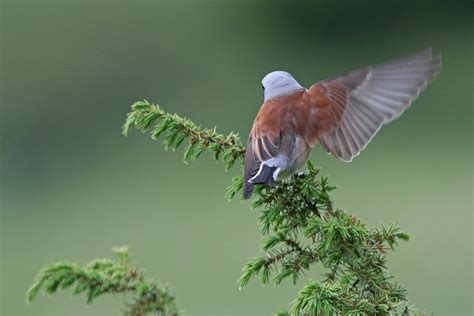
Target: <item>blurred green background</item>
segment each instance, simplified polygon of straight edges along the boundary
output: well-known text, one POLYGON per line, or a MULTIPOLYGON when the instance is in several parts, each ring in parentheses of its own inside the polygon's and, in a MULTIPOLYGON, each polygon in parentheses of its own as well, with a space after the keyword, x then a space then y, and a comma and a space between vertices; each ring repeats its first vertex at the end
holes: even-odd
POLYGON ((430 45, 443 53, 444 71, 402 118, 383 129, 363 153, 351 164, 340 163, 317 148, 311 158, 340 188, 335 192, 336 204, 357 214, 371 225, 394 221, 414 236, 389 257, 389 267, 397 280, 408 287, 410 300, 419 307, 436 315, 471 315, 473 291, 472 194, 472 71, 473 64, 472 5, 470 1, 263 1, 16 1, 1 2, 1 282, 1 315, 119 315, 121 297, 101 299, 87 307, 83 297, 71 297, 68 292, 48 298, 41 296, 31 305, 24 304, 24 294, 35 273, 43 265, 60 259, 84 263, 95 257, 109 256, 111 246, 129 245, 136 261, 150 276, 171 286, 185 315, 268 315, 287 307, 303 284, 264 287, 256 281, 239 293, 236 281, 247 258, 258 254, 260 238, 256 212, 249 210, 248 202, 227 202, 223 196, 232 176, 242 172, 238 166, 226 174, 222 166, 205 158, 185 166, 181 161, 181 153, 165 152, 161 145, 138 133, 124 139, 120 128, 132 102, 145 98, 208 127, 217 125, 219 132, 239 131, 244 140, 262 100, 261 79, 267 72, 283 68, 307 86, 320 79, 420 50, 430 45))

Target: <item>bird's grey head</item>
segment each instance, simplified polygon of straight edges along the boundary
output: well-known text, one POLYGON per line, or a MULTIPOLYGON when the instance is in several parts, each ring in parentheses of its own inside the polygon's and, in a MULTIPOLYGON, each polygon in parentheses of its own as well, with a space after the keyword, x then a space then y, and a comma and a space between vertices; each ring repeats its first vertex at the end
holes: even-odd
POLYGON ((264 90, 264 101, 277 97, 290 94, 300 90, 306 89, 300 85, 293 77, 290 73, 283 71, 273 71, 265 76, 262 81, 262 85, 264 90))

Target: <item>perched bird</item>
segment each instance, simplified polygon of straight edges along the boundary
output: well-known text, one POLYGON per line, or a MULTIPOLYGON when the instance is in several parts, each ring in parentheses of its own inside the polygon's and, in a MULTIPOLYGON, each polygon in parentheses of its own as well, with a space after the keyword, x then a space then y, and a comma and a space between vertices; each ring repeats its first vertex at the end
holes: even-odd
POLYGON ((315 145, 319 142, 326 151, 342 161, 349 162, 363 150, 380 129, 384 125, 399 117, 441 69, 441 54, 433 55, 431 48, 416 54, 400 59, 350 72, 346 75, 317 82, 307 89, 297 82, 290 73, 283 71, 275 71, 268 74, 262 80, 264 91, 264 102, 257 115, 250 133, 245 157, 244 186, 244 198, 249 199, 252 195, 255 184, 275 185, 277 179, 290 175, 304 164, 315 145))

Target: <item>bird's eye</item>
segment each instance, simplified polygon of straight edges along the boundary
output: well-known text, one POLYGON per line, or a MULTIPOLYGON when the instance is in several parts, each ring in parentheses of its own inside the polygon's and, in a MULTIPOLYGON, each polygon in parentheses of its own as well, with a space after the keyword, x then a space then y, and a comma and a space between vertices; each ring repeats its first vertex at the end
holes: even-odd
POLYGON ((263 91, 265 88, 263 84, 262 87, 263 91))

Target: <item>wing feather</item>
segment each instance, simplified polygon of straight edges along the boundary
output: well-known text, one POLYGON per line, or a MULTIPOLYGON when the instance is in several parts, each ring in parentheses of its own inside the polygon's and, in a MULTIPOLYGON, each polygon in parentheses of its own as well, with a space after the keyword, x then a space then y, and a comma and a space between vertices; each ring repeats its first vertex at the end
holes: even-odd
POLYGON ((441 55, 433 55, 431 48, 417 54, 382 64, 354 71, 345 76, 318 82, 309 89, 310 94, 324 94, 327 105, 315 104, 321 114, 319 118, 331 121, 330 128, 320 129, 317 137, 325 150, 340 159, 349 162, 362 151, 377 133, 381 127, 397 118, 403 113, 434 78, 441 68, 441 55), (322 109, 327 106, 329 104, 330 109, 322 109))
POLYGON ((244 198, 250 198, 254 188, 254 184, 248 181, 258 174, 262 163, 277 156, 280 145, 280 139, 272 137, 268 135, 261 135, 258 130, 254 132, 255 136, 250 135, 246 151, 245 160, 244 183, 244 198))

